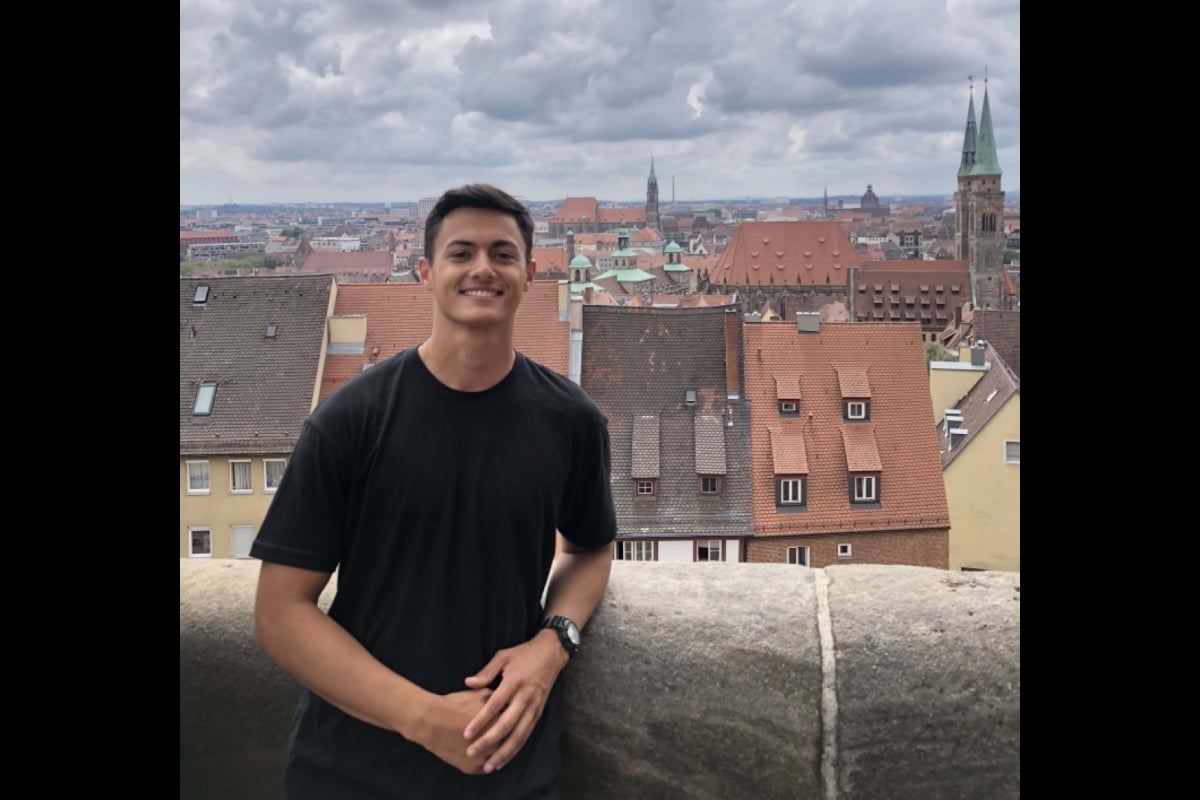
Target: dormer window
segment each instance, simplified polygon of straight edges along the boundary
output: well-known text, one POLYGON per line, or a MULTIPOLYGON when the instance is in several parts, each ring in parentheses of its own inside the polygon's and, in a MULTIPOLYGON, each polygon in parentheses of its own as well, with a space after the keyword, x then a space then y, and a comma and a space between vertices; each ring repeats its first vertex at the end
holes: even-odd
POLYGON ((844 402, 844 418, 847 420, 865 420, 869 418, 869 402, 860 400, 853 400, 844 402))
POLYGON ((851 504, 875 503, 879 502, 879 477, 872 475, 856 475, 851 477, 851 504))
POLYGON ((656 488, 657 480, 653 479, 640 479, 635 481, 635 488, 637 497, 652 497, 656 495, 656 488))
POLYGON ((776 475, 776 502, 777 510, 782 510, 786 507, 791 508, 803 508, 806 504, 806 490, 807 476, 780 476, 776 475))
POLYGON ((789 400, 790 401, 779 401, 779 411, 781 415, 796 415, 799 413, 798 402, 789 400))

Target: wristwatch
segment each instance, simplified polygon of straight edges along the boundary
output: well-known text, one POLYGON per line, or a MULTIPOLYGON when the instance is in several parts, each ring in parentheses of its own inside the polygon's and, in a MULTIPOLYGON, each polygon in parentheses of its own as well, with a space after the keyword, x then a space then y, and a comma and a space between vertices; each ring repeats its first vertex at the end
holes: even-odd
POLYGON ((542 628, 552 628, 556 630, 560 641, 570 658, 574 658, 578 652, 581 640, 580 631, 573 621, 564 616, 555 615, 542 622, 542 628))

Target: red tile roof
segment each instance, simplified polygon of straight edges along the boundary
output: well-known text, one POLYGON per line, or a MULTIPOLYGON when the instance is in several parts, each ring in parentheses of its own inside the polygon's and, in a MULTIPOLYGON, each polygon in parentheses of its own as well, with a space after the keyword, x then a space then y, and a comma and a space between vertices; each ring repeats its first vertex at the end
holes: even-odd
POLYGON ((744 286, 753 285, 846 285, 848 268, 860 266, 863 260, 842 228, 835 221, 785 221, 781 222, 745 222, 738 226, 732 240, 720 256, 709 277, 713 284, 744 286))
POLYGON ((386 275, 390 273, 394 263, 391 252, 383 250, 346 252, 313 250, 301 266, 300 271, 306 274, 352 272, 386 275))
POLYGON ((755 535, 764 537, 843 532, 887 532, 948 529, 949 517, 920 326, 906 323, 854 323, 822 322, 817 333, 799 333, 793 323, 746 323, 745 328, 745 383, 752 416, 753 496, 755 535), (802 442, 807 465, 808 485, 807 512, 778 514, 774 494, 776 458, 790 464, 802 442), (843 420, 840 374, 865 374, 870 396, 870 418, 859 423, 843 420), (849 502, 848 482, 850 470, 880 472, 880 502, 878 508, 854 507, 849 502), (798 381, 801 398, 798 416, 782 416, 778 409, 777 382, 798 381))
POLYGON ((594 222, 597 218, 598 203, 596 197, 567 197, 550 221, 569 224, 574 222, 578 222, 582 219, 594 222))

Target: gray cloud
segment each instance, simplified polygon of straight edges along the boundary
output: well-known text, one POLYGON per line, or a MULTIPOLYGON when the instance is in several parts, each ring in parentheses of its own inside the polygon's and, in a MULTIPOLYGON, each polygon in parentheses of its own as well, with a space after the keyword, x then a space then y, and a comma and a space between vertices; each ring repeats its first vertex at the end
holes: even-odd
POLYGON ((879 0, 851 4, 836 0, 650 0, 436 0, 334 2, 183 0, 180 7, 180 203, 414 200, 466 180, 495 180, 534 200, 584 194, 618 201, 642 198, 651 154, 661 183, 674 179, 682 200, 754 195, 818 196, 827 186, 831 193, 861 193, 870 182, 880 194, 952 194, 969 93, 967 75, 974 75, 976 109, 981 110, 984 68, 1006 189, 1020 189, 1020 9, 1017 0, 912 0, 902 6, 879 0))

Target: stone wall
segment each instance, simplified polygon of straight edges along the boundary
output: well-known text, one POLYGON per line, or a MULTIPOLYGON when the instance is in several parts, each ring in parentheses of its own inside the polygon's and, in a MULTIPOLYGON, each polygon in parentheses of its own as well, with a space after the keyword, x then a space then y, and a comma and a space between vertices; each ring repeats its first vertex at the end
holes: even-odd
MULTIPOLYGON (((584 651, 566 670, 567 728, 562 800, 692 800, 771 799, 1008 800, 1020 796, 1020 573, 984 572, 954 573, 920 566, 838 565, 816 570, 780 564, 685 564, 616 562, 605 599, 585 632, 584 651)), ((253 599, 259 561, 180 560, 180 800, 280 799, 283 751, 298 685, 260 651, 253 636, 253 599)), ((336 587, 332 583, 321 599, 326 607, 336 587)))

